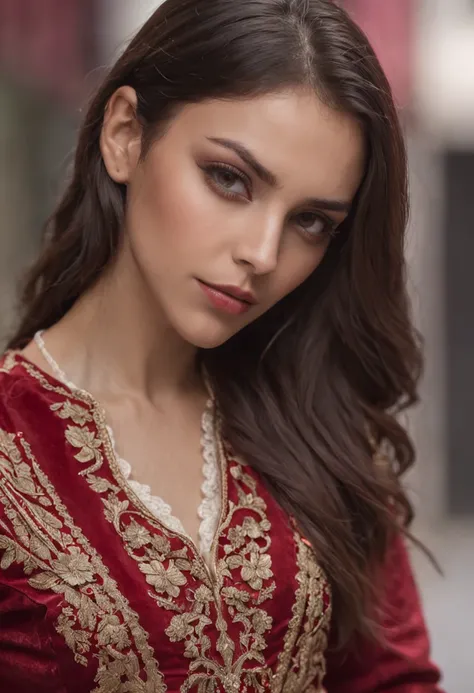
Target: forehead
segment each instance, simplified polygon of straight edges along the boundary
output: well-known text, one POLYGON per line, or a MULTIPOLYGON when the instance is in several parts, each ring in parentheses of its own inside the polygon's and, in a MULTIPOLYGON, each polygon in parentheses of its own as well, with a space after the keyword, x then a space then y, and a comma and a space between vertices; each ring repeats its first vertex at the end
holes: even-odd
POLYGON ((364 157, 364 141, 361 127, 354 117, 336 110, 326 105, 312 92, 302 89, 270 94, 247 99, 225 100, 211 100, 186 106, 175 120, 169 132, 173 139, 198 145, 209 137, 226 138, 239 141, 247 147, 261 163, 275 174, 284 189, 290 190, 296 185, 300 194, 304 191, 310 196, 316 194, 323 196, 351 199, 357 190, 363 173, 364 157))

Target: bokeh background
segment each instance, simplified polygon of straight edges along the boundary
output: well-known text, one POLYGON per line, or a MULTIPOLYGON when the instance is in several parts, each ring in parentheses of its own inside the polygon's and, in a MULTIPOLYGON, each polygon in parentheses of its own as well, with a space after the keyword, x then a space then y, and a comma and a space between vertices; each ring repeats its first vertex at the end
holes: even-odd
MULTIPOLYGON (((413 555, 432 636, 434 656, 444 669, 447 693, 474 693, 474 465, 473 460, 474 394, 474 0, 342 0, 369 35, 390 78, 405 127, 411 162, 412 216, 407 252, 410 269, 410 284, 417 323, 425 339, 427 363, 421 402, 408 421, 418 448, 418 466, 407 481, 418 509, 417 532, 435 553, 446 574, 441 578, 420 554, 413 555)), ((38 249, 43 224, 66 179, 82 106, 105 68, 139 26, 159 4, 159 0, 0 0, 0 339, 4 339, 14 321, 17 283, 38 249)))

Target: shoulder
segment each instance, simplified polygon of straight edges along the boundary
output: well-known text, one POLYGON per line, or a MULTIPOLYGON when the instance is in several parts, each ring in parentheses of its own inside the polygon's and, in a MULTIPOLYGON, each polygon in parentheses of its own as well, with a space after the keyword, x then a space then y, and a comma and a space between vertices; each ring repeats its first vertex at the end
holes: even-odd
POLYGON ((0 431, 14 433, 18 424, 16 414, 21 408, 21 403, 22 395, 28 387, 26 373, 22 370, 14 352, 8 352, 0 358, 0 431))
POLYGON ((40 422, 36 419, 38 414, 51 413, 53 406, 73 396, 71 391, 32 363, 19 352, 11 351, 0 357, 0 427, 7 425, 14 426, 29 424, 37 427, 40 422))
POLYGON ((41 410, 48 410, 48 401, 41 383, 41 374, 17 352, 8 352, 0 358, 0 429, 9 433, 16 433, 32 426, 35 427, 36 416, 41 410))
POLYGON ((32 535, 38 538, 40 531, 48 532, 58 528, 58 519, 55 514, 67 498, 70 502, 71 509, 74 513, 83 501, 80 491, 87 489, 87 483, 80 478, 77 456, 79 449, 87 452, 92 433, 88 438, 74 423, 82 419, 93 420, 86 408, 75 402, 71 392, 18 354, 7 354, 0 362, 0 551, 6 548, 9 558, 0 557, 0 576, 4 567, 12 561, 25 556, 23 549, 18 549, 22 538, 32 535))
POLYGON ((58 458, 65 459, 65 434, 67 423, 64 413, 71 400, 71 393, 16 352, 9 352, 0 359, 0 481, 7 473, 7 461, 13 461, 20 456, 24 458, 30 456, 39 463, 44 472, 48 473, 58 458))
POLYGON ((0 360, 0 498, 4 498, 2 494, 16 475, 16 471, 24 461, 25 445, 29 445, 31 441, 39 440, 46 432, 40 422, 44 417, 44 413, 47 409, 47 405, 38 394, 34 380, 25 368, 21 357, 15 352, 7 352, 0 360))

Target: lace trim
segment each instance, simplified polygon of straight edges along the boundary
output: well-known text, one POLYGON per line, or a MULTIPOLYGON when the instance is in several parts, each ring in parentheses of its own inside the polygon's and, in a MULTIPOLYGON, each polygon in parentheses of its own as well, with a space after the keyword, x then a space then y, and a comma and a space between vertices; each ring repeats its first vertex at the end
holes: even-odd
MULTIPOLYGON (((198 515, 201 520, 199 529, 200 551, 204 558, 209 556, 220 518, 221 505, 220 488, 220 472, 215 442, 213 407, 212 401, 209 401, 202 418, 202 434, 201 441, 203 460, 203 466, 202 470, 204 479, 201 488, 203 499, 198 509, 198 515)), ((173 515, 172 507, 160 497, 152 494, 150 486, 140 483, 132 478, 132 467, 129 462, 118 455, 113 431, 109 425, 107 428, 121 472, 130 487, 140 500, 154 516, 168 528, 191 539, 179 518, 173 515)))
POLYGON ((107 429, 121 473, 134 493, 153 515, 170 529, 181 534, 188 535, 184 527, 179 519, 173 516, 171 506, 160 497, 152 494, 150 486, 136 481, 132 476, 132 468, 129 462, 118 455, 113 431, 109 425, 107 429))
MULTIPOLYGON (((202 417, 201 424, 202 433, 201 440, 203 463, 202 471, 204 479, 201 488, 203 499, 198 509, 198 515, 201 520, 199 529, 200 547, 200 553, 205 557, 209 556, 220 518, 221 510, 221 473, 216 446, 216 433, 214 425, 214 402, 209 399, 202 417)), ((134 493, 147 508, 160 522, 173 531, 185 536, 192 540, 179 519, 173 515, 172 507, 160 497, 152 494, 150 486, 140 483, 132 478, 132 466, 118 454, 113 429, 107 425, 107 429, 121 473, 134 493)), ((72 391, 81 389, 69 380, 47 349, 42 336, 43 332, 38 332, 35 336, 35 342, 57 378, 72 391)))
POLYGON ((203 466, 202 470, 204 478, 201 488, 203 499, 197 511, 201 521, 199 529, 200 547, 202 554, 206 556, 210 554, 213 541, 217 531, 221 512, 221 472, 216 445, 217 437, 214 424, 215 420, 212 401, 210 400, 202 418, 202 431, 201 444, 203 460, 203 466))

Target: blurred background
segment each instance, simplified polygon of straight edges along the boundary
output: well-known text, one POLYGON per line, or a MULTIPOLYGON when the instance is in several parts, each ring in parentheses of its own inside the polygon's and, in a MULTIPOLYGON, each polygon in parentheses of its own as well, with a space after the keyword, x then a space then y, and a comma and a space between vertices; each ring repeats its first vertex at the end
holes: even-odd
MULTIPOLYGON (((434 656, 444 669, 447 693, 474 693, 474 464, 473 459, 474 359, 474 0, 346 0, 342 1, 369 36, 391 80, 405 127, 411 162, 412 218, 407 249, 415 316, 426 343, 427 366, 422 388, 422 400, 408 422, 418 447, 419 462, 408 481, 418 512, 417 533, 435 553, 446 575, 439 577, 424 557, 413 555, 433 640, 434 656)), ((138 27, 160 3, 155 0, 0 0, 0 340, 6 336, 15 316, 16 289, 19 280, 38 248, 43 223, 64 184, 83 104, 103 72, 138 27)))

